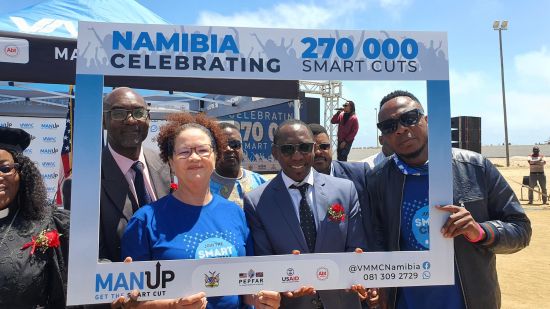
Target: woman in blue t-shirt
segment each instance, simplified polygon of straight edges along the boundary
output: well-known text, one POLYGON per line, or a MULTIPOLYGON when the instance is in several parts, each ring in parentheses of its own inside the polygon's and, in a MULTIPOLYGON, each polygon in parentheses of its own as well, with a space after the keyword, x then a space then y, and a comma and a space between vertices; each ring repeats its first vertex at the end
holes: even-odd
MULTIPOLYGON (((163 161, 168 162, 178 181, 178 188, 171 194, 139 209, 130 220, 122 239, 122 256, 138 261, 215 258, 253 255, 251 238, 242 209, 234 203, 210 192, 209 184, 217 159, 221 158, 226 142, 223 134, 216 121, 201 114, 196 116, 186 113, 179 113, 169 117, 167 124, 162 127, 157 139, 163 161)), ((245 296, 208 297, 206 308, 241 308, 248 305, 264 308, 278 308, 280 303, 280 294, 273 291, 261 291, 259 297, 245 296)), ((187 308, 197 308, 204 307, 205 300, 200 293, 187 297, 186 302, 195 301, 187 308)), ((180 300, 171 300, 173 304, 179 304, 181 308, 185 302, 180 300)), ((157 301, 160 305, 171 301, 157 301)))

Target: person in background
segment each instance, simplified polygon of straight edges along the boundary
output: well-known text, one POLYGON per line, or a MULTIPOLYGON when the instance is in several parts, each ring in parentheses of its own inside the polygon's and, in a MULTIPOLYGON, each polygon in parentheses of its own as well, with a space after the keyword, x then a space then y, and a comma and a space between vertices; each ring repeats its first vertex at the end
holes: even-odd
POLYGON ((355 137, 358 132, 359 128, 359 124, 357 116, 355 112, 355 105, 353 101, 348 101, 344 104, 342 109, 338 109, 338 112, 332 117, 331 122, 333 124, 338 124, 338 129, 337 133, 338 139, 337 156, 337 160, 342 161, 347 161, 348 156, 350 151, 355 137))
POLYGON ((382 163, 386 160, 386 158, 390 156, 394 153, 386 141, 383 135, 379 135, 379 142, 382 147, 381 151, 367 158, 362 162, 364 162, 368 165, 370 169, 372 169, 376 166, 382 163))
POLYGON ((233 124, 226 122, 222 122, 218 124, 227 139, 227 145, 220 160, 217 162, 215 170, 212 175, 210 183, 210 189, 213 194, 218 194, 230 201, 234 202, 242 208, 244 194, 254 189, 260 185, 266 182, 265 178, 259 174, 240 167, 243 159, 242 138, 239 129, 233 124))
POLYGON ((103 107, 104 114, 103 119, 104 127, 107 131, 107 146, 102 150, 101 174, 99 259, 108 259, 113 262, 120 262, 120 240, 128 222, 136 210, 144 205, 153 202, 169 193, 171 176, 168 165, 161 161, 157 152, 142 147, 142 143, 147 137, 149 129, 150 115, 144 98, 132 89, 125 87, 121 87, 114 90, 104 98, 103 107))
POLYGON ((48 201, 45 186, 40 172, 34 164, 23 152, 30 145, 31 138, 28 133, 20 129, 0 127, 0 288, 0 308, 64 308, 66 291, 69 226, 69 211, 58 209, 48 201))
MULTIPOLYGON (((139 209, 130 220, 122 239, 122 257, 129 257, 135 261, 217 258, 253 255, 252 241, 243 210, 237 205, 210 191, 210 179, 216 164, 222 157, 226 148, 226 139, 215 120, 200 114, 196 116, 186 113, 169 115, 167 124, 163 125, 157 138, 162 160, 170 165, 178 180, 178 187, 173 193, 139 209)), ((258 308, 278 308, 280 301, 279 293, 272 291, 260 291, 258 295, 211 297, 207 298, 207 308, 240 308, 246 305, 252 305, 258 308)), ((187 306, 201 306, 205 302, 199 293, 185 298, 187 306), (194 303, 189 304, 189 298, 194 299, 194 303)), ((152 301, 155 305, 159 303, 164 304, 170 309, 178 300, 152 301)))
POLYGON ((377 126, 395 154, 369 173, 364 205, 373 223, 368 227, 375 240, 368 248, 372 251, 411 251, 430 250, 429 231, 432 227, 445 237, 454 239, 454 263, 455 281, 453 285, 390 288, 385 292, 388 308, 499 308, 501 301, 496 266, 496 253, 509 254, 519 251, 528 245, 531 237, 531 225, 512 189, 491 162, 479 154, 454 148, 450 157, 453 176, 453 205, 429 207, 428 119, 418 99, 410 92, 398 90, 387 95, 381 100, 377 126), (442 210, 450 216, 442 226, 429 227, 429 212, 442 210))
POLYGON ((544 172, 544 167, 545 163, 544 156, 540 152, 539 146, 534 146, 531 154, 528 158, 529 168, 530 166, 529 185, 530 189, 528 195, 529 204, 533 204, 533 190, 537 183, 540 185, 542 193, 542 198, 543 204, 547 204, 547 199, 546 178, 544 172))

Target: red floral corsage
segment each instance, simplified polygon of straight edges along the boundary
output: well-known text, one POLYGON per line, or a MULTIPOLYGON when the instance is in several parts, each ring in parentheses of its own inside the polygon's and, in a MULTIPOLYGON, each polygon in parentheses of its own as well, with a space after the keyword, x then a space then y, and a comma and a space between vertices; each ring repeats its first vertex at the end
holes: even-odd
POLYGON ((60 238, 61 234, 59 234, 57 230, 53 230, 44 230, 37 235, 39 236, 33 236, 31 241, 23 245, 22 249, 20 250, 24 250, 31 247, 30 255, 34 255, 36 249, 40 250, 44 254, 48 248, 56 248, 60 246, 60 238))
POLYGON ((328 210, 327 214, 330 221, 340 223, 340 222, 344 222, 346 216, 345 211, 345 209, 341 204, 335 203, 328 210))
POLYGON ((170 188, 173 192, 174 191, 178 189, 178 184, 174 183, 172 183, 170 184, 170 188))

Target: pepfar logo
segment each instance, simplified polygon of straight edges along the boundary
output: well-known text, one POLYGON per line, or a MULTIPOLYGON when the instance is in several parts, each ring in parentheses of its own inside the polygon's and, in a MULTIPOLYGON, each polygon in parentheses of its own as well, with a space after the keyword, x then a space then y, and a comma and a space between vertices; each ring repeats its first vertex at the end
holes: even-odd
POLYGON ((288 268, 286 271, 286 275, 284 276, 282 276, 282 283, 293 283, 298 282, 300 281, 300 277, 296 274, 293 268, 288 268))
POLYGON ((264 276, 263 272, 256 272, 252 269, 251 268, 248 272, 240 273, 239 274, 239 278, 238 282, 240 286, 242 286, 263 285, 264 281, 263 282, 264 276))
POLYGON ((43 174, 42 175, 45 180, 51 180, 55 179, 60 175, 58 174, 54 172, 55 173, 43 174))
POLYGON ((23 122, 25 123, 20 123, 19 127, 22 129, 34 129, 34 123, 23 122))
POLYGON ((136 289, 143 291, 146 286, 149 289, 156 289, 160 288, 165 289, 168 283, 174 280, 175 276, 174 272, 170 270, 161 270, 161 266, 160 262, 157 262, 155 272, 153 275, 150 271, 138 272, 139 273, 131 272, 129 274, 121 273, 109 273, 104 277, 100 274, 96 274, 96 278, 95 293, 105 291, 111 292, 116 291, 128 291, 136 289))
POLYGON ((42 138, 43 142, 48 143, 56 143, 56 137, 53 137, 47 136, 42 138))
POLYGON ((60 126, 56 123, 45 123, 41 124, 41 129, 51 130, 54 129, 56 129, 60 126))
POLYGON ((10 57, 16 57, 19 53, 19 49, 17 46, 13 45, 7 45, 9 46, 5 46, 4 51, 5 54, 10 57))
POLYGON ((56 148, 43 148, 41 149, 40 150, 40 154, 47 155, 51 154, 55 154, 59 152, 60 151, 56 148))

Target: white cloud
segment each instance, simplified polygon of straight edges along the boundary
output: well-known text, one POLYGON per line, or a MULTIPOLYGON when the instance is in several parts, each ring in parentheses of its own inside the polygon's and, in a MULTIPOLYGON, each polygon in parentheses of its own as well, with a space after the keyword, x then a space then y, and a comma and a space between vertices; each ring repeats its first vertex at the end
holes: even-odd
POLYGON ((521 54, 514 57, 514 62, 515 68, 519 76, 524 82, 526 81, 534 83, 542 83, 544 87, 544 92, 547 92, 550 85, 550 53, 546 46, 542 46, 540 50, 527 52, 528 53, 521 54))
POLYGON ((380 8, 394 18, 399 18, 402 11, 409 7, 413 0, 352 0, 346 1, 326 0, 320 3, 316 2, 300 3, 280 3, 268 8, 261 8, 256 10, 237 12, 231 15, 225 15, 211 11, 200 11, 196 24, 200 25, 219 26, 250 27, 285 28, 311 28, 334 27, 342 29, 345 28, 355 28, 352 22, 357 14, 369 8, 374 10, 376 6, 380 8))
POLYGON ((264 8, 254 11, 238 12, 232 15, 227 16, 217 13, 208 11, 204 11, 199 14, 198 23, 200 25, 237 26, 244 27, 261 27, 284 28, 319 28, 347 14, 352 14, 355 10, 364 8, 363 4, 356 2, 335 7, 330 5, 302 4, 287 4, 289 3, 278 4, 271 8, 264 9, 264 8))
POLYGON ((486 83, 486 79, 482 72, 473 71, 469 72, 461 73, 451 69, 449 75, 451 97, 466 95, 470 93, 478 91, 484 87, 486 83))

